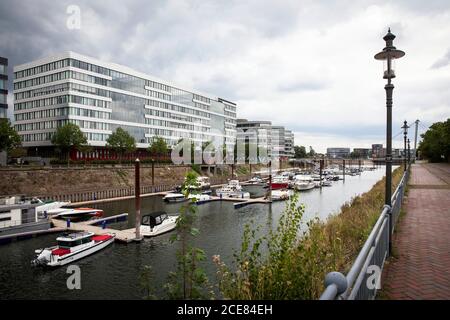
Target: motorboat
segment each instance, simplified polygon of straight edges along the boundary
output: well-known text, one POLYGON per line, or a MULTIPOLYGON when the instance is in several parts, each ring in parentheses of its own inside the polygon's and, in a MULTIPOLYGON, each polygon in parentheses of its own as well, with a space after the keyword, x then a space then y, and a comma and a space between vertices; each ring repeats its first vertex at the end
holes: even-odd
POLYGON ((211 200, 211 196, 209 194, 205 194, 201 193, 203 194, 189 194, 188 199, 189 199, 193 202, 198 204, 206 202, 211 200))
POLYGON ((272 179, 271 186, 272 190, 285 189, 289 187, 289 178, 286 176, 276 176, 272 179))
POLYGON ((86 208, 64 208, 54 209, 47 211, 47 215, 52 218, 69 219, 73 220, 86 219, 92 218, 94 217, 98 218, 103 216, 104 211, 100 209, 89 208, 85 207, 86 208))
POLYGON ((273 190, 271 194, 271 197, 272 201, 278 201, 287 200, 290 198, 290 194, 288 190, 281 189, 279 190, 273 190))
POLYGON ((34 198, 29 202, 32 204, 39 204, 35 209, 38 216, 39 217, 44 217, 46 212, 48 213, 48 211, 62 208, 66 208, 72 203, 70 202, 63 202, 50 200, 48 201, 44 201, 38 198, 34 198))
POLYGON ((261 177, 257 176, 255 176, 251 178, 248 182, 252 184, 260 184, 264 183, 264 181, 261 177))
POLYGON ((311 176, 303 175, 298 175, 295 177, 294 188, 294 189, 298 191, 302 191, 309 190, 315 188, 316 184, 312 177, 311 176))
MULTIPOLYGON (((145 237, 152 237, 157 236, 170 231, 174 230, 176 227, 178 216, 169 216, 165 211, 161 211, 157 212, 153 212, 142 216, 140 230, 141 235, 145 237)), ((134 229, 129 230, 135 230, 134 229)))
POLYGON ((200 176, 198 177, 197 178, 197 183, 199 184, 199 188, 202 190, 209 189, 211 185, 210 182, 209 177, 205 176, 200 176))
POLYGON ((221 198, 239 198, 243 199, 250 198, 250 194, 251 193, 242 191, 242 187, 239 182, 238 180, 230 180, 227 185, 224 186, 216 190, 216 195, 221 198))
POLYGON ((90 255, 104 248, 109 245, 114 241, 115 235, 109 233, 100 235, 96 235, 92 232, 77 232, 79 233, 64 234, 56 239, 57 245, 55 246, 36 250, 37 257, 32 261, 32 265, 37 266, 44 266, 55 267, 65 265, 90 255))
POLYGON ((332 186, 332 184, 330 180, 324 179, 321 181, 321 186, 325 187, 332 186))
POLYGON ((169 203, 173 203, 182 202, 187 200, 183 193, 167 193, 163 198, 163 200, 169 203))

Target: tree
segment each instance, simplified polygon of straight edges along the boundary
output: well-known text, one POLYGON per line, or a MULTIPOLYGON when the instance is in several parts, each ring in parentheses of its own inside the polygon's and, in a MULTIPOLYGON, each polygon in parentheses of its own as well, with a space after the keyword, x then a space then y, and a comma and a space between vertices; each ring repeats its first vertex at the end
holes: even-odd
POLYGON ((5 151, 9 152, 12 150, 17 148, 21 146, 21 139, 20 137, 11 124, 9 120, 10 119, 0 119, 0 152, 5 151))
POLYGON ((57 128, 56 132, 53 136, 51 141, 57 148, 61 152, 66 154, 68 167, 69 166, 70 156, 70 149, 78 149, 83 145, 87 144, 87 140, 81 131, 78 125, 71 123, 66 124, 57 128))
POLYGON ((449 162, 450 158, 450 117, 444 122, 438 122, 431 125, 428 131, 421 135, 423 139, 420 143, 418 149, 421 152, 422 156, 428 159, 432 162, 439 162, 444 161, 449 162))
POLYGON ((110 148, 119 154, 119 162, 121 163, 124 154, 135 151, 136 149, 136 143, 134 137, 132 136, 125 130, 119 127, 108 137, 106 146, 110 148))
POLYGON ((154 137, 152 143, 149 147, 148 150, 152 155, 156 155, 158 159, 161 159, 161 156, 166 155, 168 154, 169 149, 164 139, 160 137, 154 137))
POLYGON ((310 149, 308 156, 310 157, 314 157, 316 154, 315 150, 312 148, 312 146, 309 147, 310 149))
POLYGON ((294 146, 294 148, 295 158, 299 159, 303 158, 306 158, 307 154, 306 149, 304 146, 294 146))

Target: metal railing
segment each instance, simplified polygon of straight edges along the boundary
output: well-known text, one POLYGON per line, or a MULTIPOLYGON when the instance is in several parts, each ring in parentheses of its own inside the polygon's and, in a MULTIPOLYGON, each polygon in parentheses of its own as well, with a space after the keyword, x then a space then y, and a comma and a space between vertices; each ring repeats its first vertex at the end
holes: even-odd
POLYGON ((400 214, 403 199, 409 175, 409 168, 404 174, 392 197, 392 207, 385 205, 379 217, 352 266, 350 270, 346 276, 339 272, 330 272, 325 278, 325 289, 319 300, 374 300, 377 292, 380 287, 381 276, 385 261, 390 254, 389 244, 397 221, 400 214))

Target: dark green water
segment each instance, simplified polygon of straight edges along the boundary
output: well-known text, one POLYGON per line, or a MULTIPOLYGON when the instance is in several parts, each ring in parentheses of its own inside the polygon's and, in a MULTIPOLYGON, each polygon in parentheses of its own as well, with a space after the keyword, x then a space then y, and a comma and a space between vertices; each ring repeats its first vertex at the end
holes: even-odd
MULTIPOLYGON (((81 290, 67 290, 66 281, 69 276, 66 272, 67 266, 52 270, 44 270, 31 267, 30 262, 33 258, 35 249, 51 245, 55 242, 56 234, 48 235, 0 246, 0 299, 140 299, 143 295, 139 281, 140 270, 143 265, 151 265, 155 273, 154 282, 155 288, 161 288, 166 281, 168 273, 174 269, 176 260, 175 254, 179 244, 169 242, 171 233, 150 239, 146 239, 140 244, 125 244, 117 243, 93 255, 75 262, 81 269, 81 290)), ((223 201, 199 205, 198 226, 201 232, 195 240, 195 245, 205 250, 208 260, 204 265, 212 283, 215 283, 215 267, 211 260, 212 255, 219 254, 227 264, 232 262, 233 250, 239 249, 243 228, 246 223, 261 227, 261 232, 266 232, 271 228, 275 228, 279 217, 285 206, 285 202, 276 202, 271 205, 261 204, 252 205, 235 210, 232 203, 223 201)), ((356 195, 368 191, 384 174, 384 167, 373 171, 363 172, 361 176, 347 176, 345 182, 341 181, 333 182, 333 186, 316 189, 300 193, 300 201, 306 205, 304 220, 307 221, 317 216, 325 220, 329 215, 338 212, 341 205, 356 195)), ((130 213, 128 221, 113 226, 119 228, 132 227, 134 222, 134 199, 97 205, 105 211, 105 216, 126 212, 130 213)), ((142 200, 142 212, 164 210, 171 214, 176 214, 182 204, 165 204, 160 197, 149 197, 142 200)), ((263 189, 254 186, 246 188, 255 196, 262 194, 263 189)))

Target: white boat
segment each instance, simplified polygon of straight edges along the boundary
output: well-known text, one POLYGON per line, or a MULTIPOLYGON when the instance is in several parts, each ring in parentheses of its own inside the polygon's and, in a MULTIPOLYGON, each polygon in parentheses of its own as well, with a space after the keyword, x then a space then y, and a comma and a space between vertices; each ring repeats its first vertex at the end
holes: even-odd
POLYGON ((226 185, 221 188, 216 190, 216 195, 221 198, 239 198, 243 199, 250 198, 250 194, 251 193, 242 191, 242 187, 239 182, 238 180, 230 180, 227 185, 226 185))
MULTIPOLYGON (((147 237, 152 237, 171 231, 176 228, 176 224, 177 222, 178 216, 170 216, 165 212, 155 212, 143 215, 141 222, 140 232, 142 236, 147 237)), ((134 229, 129 230, 135 230, 134 229)))
POLYGON ((272 201, 278 201, 287 200, 290 198, 290 194, 288 190, 283 190, 279 189, 281 190, 273 190, 271 195, 272 201))
POLYGON ((184 195, 185 194, 179 193, 169 193, 163 197, 163 200, 170 203, 182 202, 187 200, 184 195))
POLYGON ((57 245, 52 247, 36 250, 37 257, 32 261, 32 265, 38 266, 38 265, 54 267, 64 265, 75 261, 90 255, 104 248, 109 245, 114 241, 115 235, 111 234, 96 235, 92 232, 78 232, 80 233, 65 234, 57 238, 57 245))
POLYGON ((264 180, 261 178, 257 176, 256 176, 252 178, 251 178, 248 182, 252 184, 259 184, 264 183, 264 180))
POLYGON ((326 187, 331 186, 332 186, 332 184, 330 180, 324 179, 323 181, 322 179, 321 185, 326 187))
POLYGON ((60 208, 58 209, 54 209, 47 211, 47 215, 52 218, 73 219, 86 219, 94 217, 99 217, 103 216, 104 211, 100 209, 88 208, 60 208))
POLYGON ((199 185, 200 190, 209 189, 211 185, 210 182, 209 177, 205 176, 201 176, 197 177, 197 182, 199 185))
POLYGON ((309 190, 315 188, 316 184, 311 176, 303 175, 298 175, 295 177, 294 188, 294 189, 298 191, 302 191, 309 190))
POLYGON ((208 194, 189 194, 188 199, 192 200, 194 202, 199 204, 200 203, 205 202, 211 200, 211 196, 208 194))
POLYGON ((35 208, 37 216, 40 217, 44 217, 47 212, 48 215, 48 211, 63 208, 68 206, 72 202, 68 202, 52 201, 54 200, 48 201, 44 201, 38 198, 34 198, 31 200, 31 204, 38 204, 40 205, 35 208))

